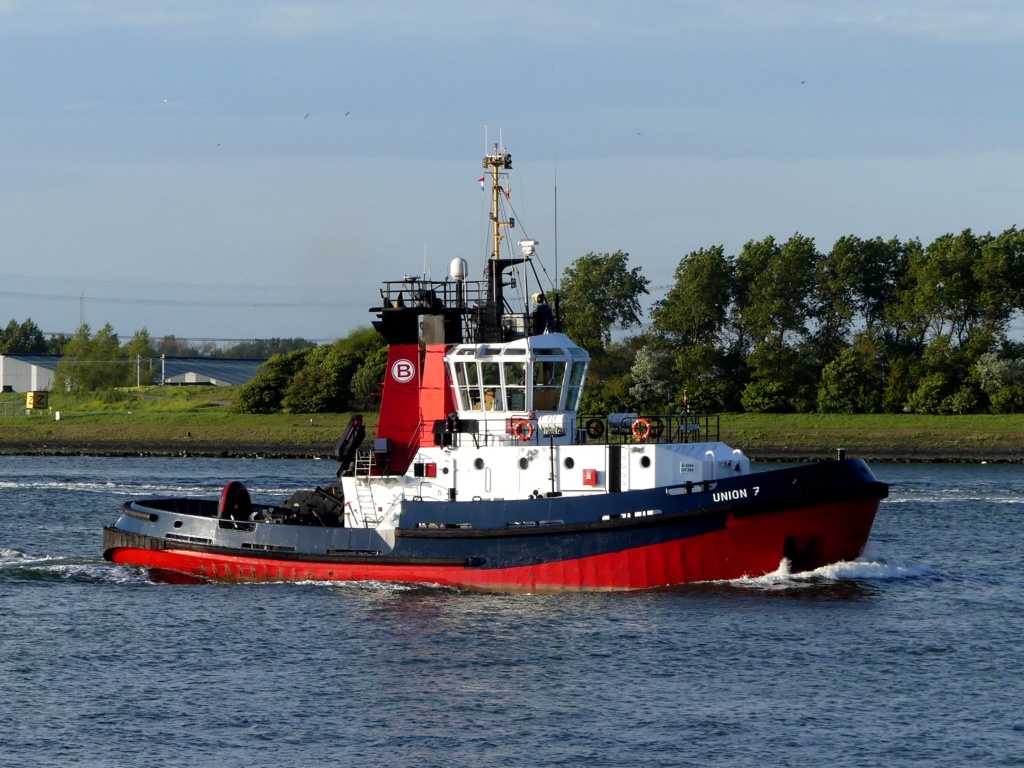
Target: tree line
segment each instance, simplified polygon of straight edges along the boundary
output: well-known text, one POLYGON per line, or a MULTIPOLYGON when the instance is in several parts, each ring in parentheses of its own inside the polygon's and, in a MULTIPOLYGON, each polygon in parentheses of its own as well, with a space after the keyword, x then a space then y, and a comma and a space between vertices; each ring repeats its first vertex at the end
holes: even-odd
MULTIPOLYGON (((675 410, 828 413, 1007 413, 1024 411, 1024 340, 1010 336, 1011 321, 1024 311, 1024 233, 1012 228, 998 234, 977 235, 970 230, 940 236, 926 246, 917 239, 840 237, 828 252, 819 252, 812 238, 797 234, 782 242, 771 236, 747 242, 737 254, 727 254, 722 246, 702 248, 682 256, 663 297, 654 302, 645 326, 641 301, 651 287, 640 267, 630 267, 627 252, 589 253, 575 260, 562 274, 558 301, 566 332, 593 355, 583 411, 675 410)), ((224 350, 191 346, 172 336, 152 340, 144 327, 123 344, 108 323, 94 334, 86 324, 73 335, 46 338, 34 323, 12 321, 0 333, 0 352, 49 352, 63 355, 55 386, 93 390, 151 382, 153 369, 135 363, 159 358, 160 354, 271 358, 256 377, 238 391, 237 407, 245 412, 319 412, 374 408, 387 359, 383 339, 369 328, 360 328, 332 344, 317 346, 300 338, 244 342, 224 350)))
POLYGON ((649 324, 640 332, 612 341, 613 329, 632 330, 640 324, 640 298, 650 287, 640 268, 629 269, 627 253, 586 254, 565 270, 560 291, 566 332, 591 351, 593 361, 585 408, 595 411, 676 408, 716 411, 856 413, 1004 413, 1024 411, 1024 342, 1010 337, 1010 322, 1024 310, 1024 233, 1012 228, 998 234, 943 234, 925 247, 918 239, 840 237, 828 252, 818 251, 812 238, 796 234, 781 243, 771 236, 747 243, 733 256, 717 245, 688 253, 679 261, 666 295, 652 305, 649 324))
POLYGON ((55 386, 67 390, 98 391, 115 387, 151 384, 160 372, 159 357, 199 357, 229 359, 266 359, 298 350, 315 348, 316 343, 300 338, 279 338, 248 340, 221 348, 212 342, 195 343, 171 335, 153 339, 144 327, 123 343, 109 322, 94 333, 88 324, 84 324, 73 334, 54 334, 49 337, 29 318, 20 323, 12 319, 5 328, 0 328, 0 354, 54 354, 63 356, 55 372, 55 386))
MULTIPOLYGON (((148 340, 146 350, 153 356, 203 357, 233 359, 266 359, 276 354, 286 354, 294 350, 316 346, 316 342, 300 338, 279 338, 244 340, 223 347, 212 341, 197 342, 187 339, 181 339, 172 334, 152 339, 145 326, 132 337, 143 336, 148 340)), ((92 336, 91 328, 86 324, 75 334, 58 333, 46 335, 32 319, 28 318, 20 323, 12 319, 5 328, 0 328, 0 354, 63 354, 68 343, 74 339, 92 336)), ((110 325, 106 324, 99 333, 105 335, 115 334, 110 325)))

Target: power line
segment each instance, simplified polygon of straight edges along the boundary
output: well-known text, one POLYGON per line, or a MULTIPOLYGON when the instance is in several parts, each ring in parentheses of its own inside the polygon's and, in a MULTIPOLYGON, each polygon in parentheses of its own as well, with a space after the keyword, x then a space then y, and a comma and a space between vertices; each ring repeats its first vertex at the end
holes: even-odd
MULTIPOLYGON (((94 285, 103 286, 146 288, 180 288, 206 290, 224 289, 224 285, 217 285, 209 283, 175 283, 150 281, 144 282, 67 278, 44 276, 46 277, 12 274, 0 274, 0 280, 17 280, 29 282, 44 282, 48 284, 94 285)), ((247 285, 242 287, 246 290, 307 290, 309 285, 247 285)))
POLYGON ((261 309, 278 308, 336 308, 341 304, 349 304, 358 303, 353 300, 333 302, 267 302, 253 301, 249 302, 210 300, 191 300, 151 299, 120 297, 113 298, 40 294, 20 292, 0 292, 0 297, 50 301, 77 302, 82 306, 86 303, 144 305, 155 306, 178 306, 232 308, 257 308, 261 309))

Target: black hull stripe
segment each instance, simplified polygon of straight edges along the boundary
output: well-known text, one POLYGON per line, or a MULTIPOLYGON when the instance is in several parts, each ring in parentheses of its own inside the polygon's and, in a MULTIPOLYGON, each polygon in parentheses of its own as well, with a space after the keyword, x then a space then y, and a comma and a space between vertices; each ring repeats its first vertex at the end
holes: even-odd
POLYGON ((738 503, 720 503, 711 508, 704 508, 639 517, 569 525, 546 525, 534 527, 514 527, 498 529, 468 529, 400 528, 395 530, 396 538, 459 539, 543 536, 623 529, 633 529, 677 524, 681 522, 715 522, 731 514, 736 518, 744 518, 832 503, 874 498, 882 499, 887 496, 887 485, 883 483, 864 483, 845 489, 840 497, 835 490, 816 491, 758 500, 743 500, 738 503))

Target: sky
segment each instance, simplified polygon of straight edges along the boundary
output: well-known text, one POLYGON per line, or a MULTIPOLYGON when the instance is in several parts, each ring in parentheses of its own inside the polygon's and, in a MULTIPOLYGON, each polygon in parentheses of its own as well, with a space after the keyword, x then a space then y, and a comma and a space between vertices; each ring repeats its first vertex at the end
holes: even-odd
POLYGON ((1024 223, 1024 107, 1019 84, 1024 62, 1024 5, 1015 0, 617 0, 553 0, 508 3, 414 0, 347 2, 0 0, 0 324, 32 318, 46 333, 73 333, 84 319, 94 331, 107 322, 125 339, 144 326, 152 336, 223 340, 297 336, 326 342, 369 323, 381 281, 424 272, 440 279, 452 258, 463 257, 478 275, 488 250, 480 158, 499 139, 513 156, 510 201, 518 224, 511 237, 537 239, 539 259, 552 276, 586 253, 625 251, 651 282, 651 301, 662 297, 682 256, 698 248, 722 245, 733 255, 749 240, 807 234, 826 252, 841 235, 930 240, 949 231, 999 232, 1024 223))

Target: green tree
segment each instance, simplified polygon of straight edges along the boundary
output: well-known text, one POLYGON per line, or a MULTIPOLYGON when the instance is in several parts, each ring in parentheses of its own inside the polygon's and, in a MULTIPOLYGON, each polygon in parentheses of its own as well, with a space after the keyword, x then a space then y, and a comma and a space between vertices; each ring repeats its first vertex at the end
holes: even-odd
POLYGON ((125 354, 131 371, 129 385, 139 384, 144 385, 152 384, 155 373, 153 359, 157 356, 147 328, 143 328, 135 332, 132 338, 125 347, 125 354))
POLYGON ((173 335, 168 335, 161 338, 155 345, 155 350, 158 355, 165 355, 169 357, 185 357, 198 356, 198 349, 185 339, 179 339, 173 335))
POLYGON ((358 409, 370 409, 377 405, 376 395, 380 392, 385 376, 388 357, 388 349, 381 336, 380 346, 369 353, 352 377, 350 386, 352 403, 352 407, 358 409))
POLYGON ((640 296, 647 293, 648 280, 642 276, 640 267, 628 269, 628 254, 622 251, 601 254, 589 253, 577 259, 564 271, 560 293, 560 305, 566 333, 594 356, 599 356, 610 343, 612 328, 625 330, 640 324, 641 313, 640 296))
MULTIPOLYGON (((656 302, 652 310, 651 336, 657 345, 671 356, 671 373, 667 378, 671 383, 673 401, 681 408, 684 400, 696 410, 712 411, 739 406, 739 395, 745 372, 738 372, 732 366, 737 360, 733 352, 737 344, 742 344, 742 338, 734 333, 730 338, 730 325, 736 276, 734 264, 725 254, 722 245, 692 252, 683 257, 675 271, 675 281, 662 301, 656 302)), ((745 371, 745 366, 739 357, 740 367, 745 371)))
POLYGON ((42 332, 36 324, 30 318, 18 324, 13 318, 4 329, 0 330, 0 354, 23 353, 44 353, 47 348, 46 340, 42 332))
POLYGON ((857 336, 852 346, 846 348, 824 367, 817 392, 818 411, 822 413, 873 413, 881 410, 885 376, 880 362, 882 346, 872 334, 865 330, 857 336))
POLYGON ((629 394, 637 409, 647 411, 664 409, 671 401, 675 393, 671 374, 672 358, 668 353, 651 345, 645 345, 637 351, 630 374, 633 381, 629 394))
POLYGON ((239 412, 258 414, 274 413, 280 411, 285 395, 296 373, 304 366, 307 356, 312 352, 312 348, 303 348, 284 355, 275 355, 264 363, 257 375, 239 389, 235 399, 235 407, 239 412))
POLYGON ((780 351, 768 340, 757 345, 747 358, 751 379, 744 389, 741 398, 742 405, 747 411, 775 413, 808 412, 816 410, 816 372, 803 364, 803 356, 798 348, 784 345, 780 351))
POLYGON ((63 356, 55 371, 55 383, 57 387, 73 390, 98 391, 128 384, 134 377, 134 370, 129 364, 112 327, 107 323, 93 336, 87 324, 80 327, 74 336, 65 345, 63 356))
POLYGON ((289 382, 278 372, 262 370, 238 389, 234 402, 235 409, 240 413, 259 414, 275 413, 280 411, 282 401, 289 382))
POLYGON ((606 347, 603 354, 593 359, 589 368, 580 413, 632 412, 637 406, 630 395, 630 390, 635 384, 631 374, 638 350, 647 342, 644 336, 636 336, 612 342, 606 347))
POLYGON ((743 248, 737 259, 737 272, 743 295, 740 305, 740 318, 752 338, 757 341, 767 341, 775 350, 780 350, 789 343, 801 340, 807 335, 816 266, 820 257, 815 248, 813 239, 796 234, 780 246, 771 236, 760 242, 749 241, 743 248))
POLYGON ((291 413, 309 413, 340 412, 346 410, 348 385, 359 362, 352 355, 339 349, 337 345, 316 347, 305 356, 304 364, 295 374, 285 393, 282 403, 284 410, 291 413))
POLYGON ((734 273, 732 265, 726 257, 722 246, 715 246, 707 250, 703 249, 690 253, 681 260, 675 271, 675 281, 663 300, 656 302, 651 311, 652 333, 663 338, 671 345, 712 345, 721 340, 731 301, 734 273))
POLYGON ((46 347, 43 351, 49 354, 53 354, 62 355, 65 347, 72 337, 63 333, 57 333, 52 335, 46 343, 46 347))
POLYGON ((743 406, 749 410, 767 412, 807 411, 815 408, 816 382, 822 365, 814 356, 796 352, 808 336, 816 266, 820 257, 811 238, 796 234, 780 246, 771 236, 759 242, 749 241, 743 248, 736 261, 738 321, 754 349, 747 357, 750 379, 742 396, 743 406))

